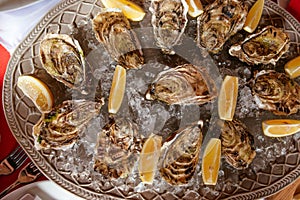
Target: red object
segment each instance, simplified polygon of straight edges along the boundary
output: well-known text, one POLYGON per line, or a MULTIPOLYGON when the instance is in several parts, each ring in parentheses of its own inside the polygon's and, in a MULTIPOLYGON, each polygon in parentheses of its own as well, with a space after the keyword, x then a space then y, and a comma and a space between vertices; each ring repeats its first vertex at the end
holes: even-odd
MULTIPOLYGON (((0 137, 1 135, 0 142, 1 149, 0 154, 0 160, 1 160, 13 149, 17 146, 17 143, 14 137, 11 133, 6 121, 2 105, 2 92, 4 76, 7 64, 10 57, 9 53, 4 47, 0 45, 0 84, 1 88, 0 99, 1 100, 0 119, 1 124, 0 127, 0 137)), ((0 189, 1 191, 1 186, 0 189)))
MULTIPOLYGON (((0 114, 0 161, 1 161, 12 151, 18 146, 18 144, 10 130, 5 118, 4 111, 2 105, 2 93, 4 76, 6 69, 10 56, 9 52, 0 44, 0 84, 1 88, 0 95, 0 100, 1 105, 0 114)), ((0 176, 0 192, 1 192, 16 180, 18 176, 19 171, 25 166, 25 164, 29 162, 29 158, 18 170, 11 174, 6 176, 0 176)), ((38 180, 46 180, 45 176, 41 176, 38 180)))
POLYGON ((289 11, 299 22, 300 20, 300 0, 290 0, 289 5, 288 3, 287 11, 289 11))
MULTIPOLYGON (((4 76, 7 64, 10 57, 10 55, 8 51, 0 44, 0 83, 1 89, 0 98, 1 102, 0 117, 0 123, 1 121, 0 130, 0 134, 1 138, 0 139, 0 145, 1 149, 0 152, 0 160, 3 160, 14 148, 18 146, 17 142, 11 132, 7 124, 4 113, 2 105, 2 92, 4 76)), ((2 191, 11 183, 17 178, 17 173, 7 176, 0 176, 0 191, 2 191)))

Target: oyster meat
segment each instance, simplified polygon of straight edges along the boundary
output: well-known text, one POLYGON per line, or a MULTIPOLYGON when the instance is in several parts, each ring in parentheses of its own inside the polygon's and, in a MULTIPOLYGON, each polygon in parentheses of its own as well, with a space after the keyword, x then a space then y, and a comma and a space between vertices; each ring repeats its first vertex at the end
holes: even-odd
POLYGON ((163 150, 165 153, 162 160, 163 160, 162 166, 160 169, 160 173, 163 178, 169 183, 173 185, 179 185, 186 184, 192 177, 196 169, 199 160, 199 156, 201 148, 203 136, 202 131, 203 122, 199 120, 199 122, 191 125, 181 130, 174 132, 169 139, 165 142, 163 146, 163 150))
POLYGON ((271 70, 266 71, 264 70, 256 74, 251 86, 252 86, 252 91, 254 95, 256 103, 258 104, 261 109, 272 111, 276 115, 289 115, 295 113, 297 113, 300 108, 300 86, 293 80, 288 77, 285 73, 281 73, 271 70))
POLYGON ((81 91, 82 93, 86 93, 83 88, 86 82, 86 67, 83 52, 77 40, 76 40, 65 34, 47 34, 43 39, 40 44, 40 59, 44 68, 52 77, 61 82, 65 84, 67 87, 81 91))
POLYGON ((233 35, 237 33, 237 31, 241 30, 245 22, 248 11, 248 8, 244 2, 239 0, 216 0, 215 2, 209 5, 205 8, 204 13, 197 18, 197 44, 200 48, 204 48, 208 51, 214 53, 218 53, 222 48, 225 42, 233 35))
POLYGON ((251 65, 258 64, 267 64, 271 63, 271 64, 275 65, 276 63, 281 57, 284 53, 288 51, 289 47, 290 40, 288 36, 282 29, 276 28, 272 26, 268 26, 264 28, 259 32, 248 36, 245 40, 238 44, 232 46, 229 51, 230 55, 238 57, 242 62, 245 62, 251 65))
POLYGON ((247 168, 250 163, 252 162, 256 155, 254 144, 254 138, 248 131, 245 125, 241 122, 237 120, 231 121, 224 121, 224 123, 221 132, 221 148, 222 154, 227 162, 234 167, 238 169, 242 169, 247 168))
POLYGON ((150 100, 154 100, 156 99, 165 102, 169 104, 195 104, 200 105, 208 102, 215 98, 217 94, 217 92, 214 81, 209 76, 205 69, 201 69, 198 67, 191 64, 185 64, 159 73, 156 79, 150 84, 146 93, 146 99, 150 100))
POLYGON ((33 127, 33 136, 35 141, 35 145, 37 149, 65 149, 69 148, 79 139, 80 135, 84 129, 85 125, 93 118, 99 115, 102 106, 105 102, 95 102, 84 100, 67 100, 62 103, 56 107, 52 109, 49 113, 44 113, 41 118, 39 122, 33 127))
POLYGON ((164 53, 169 54, 175 54, 174 50, 172 49, 175 45, 179 44, 181 38, 183 34, 188 20, 187 19, 188 6, 185 0, 152 0, 151 2, 150 9, 149 9, 152 14, 152 19, 151 21, 153 28, 155 39, 158 47, 160 47, 164 53))
POLYGON ((106 124, 98 136, 98 140, 95 149, 94 166, 94 170, 101 173, 104 176, 108 178, 113 178, 126 177, 132 170, 135 163, 139 159, 139 154, 142 149, 143 141, 142 137, 138 133, 136 124, 125 118, 121 118, 115 119, 111 118, 108 124, 106 124))
POLYGON ((143 52, 142 52, 140 43, 135 33, 131 28, 129 20, 125 16, 120 10, 116 9, 106 9, 97 15, 93 20, 93 29, 96 37, 100 43, 102 43, 112 58, 116 61, 121 65, 127 69, 132 69, 141 68, 144 62, 143 52))

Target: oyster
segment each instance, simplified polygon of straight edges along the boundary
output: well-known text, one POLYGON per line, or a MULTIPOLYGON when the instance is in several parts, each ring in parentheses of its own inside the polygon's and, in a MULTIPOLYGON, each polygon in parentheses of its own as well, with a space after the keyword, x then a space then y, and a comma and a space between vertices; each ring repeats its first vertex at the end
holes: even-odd
POLYGON ((160 171, 161 176, 169 183, 174 185, 178 185, 185 184, 191 179, 196 169, 198 162, 203 138, 202 131, 203 122, 199 120, 199 122, 191 125, 187 127, 182 130, 179 130, 172 134, 172 136, 164 143, 163 147, 166 151, 163 158, 163 162, 160 171))
POLYGON ((255 158, 256 154, 254 147, 254 139, 253 137, 248 131, 244 124, 237 120, 232 120, 234 121, 224 121, 224 124, 221 131, 221 135, 222 153, 229 164, 238 169, 242 169, 247 168, 254 158, 255 158))
POLYGON ((267 71, 263 70, 255 75, 255 77, 252 83, 252 91, 254 95, 256 103, 258 104, 261 109, 272 111, 275 115, 291 115, 289 114, 297 113, 300 108, 300 86, 293 80, 288 77, 288 75, 271 70, 267 71))
POLYGON ((97 38, 99 42, 103 44, 110 55, 116 61, 121 65, 127 69, 136 68, 140 68, 144 62, 143 52, 142 52, 140 43, 135 33, 131 28, 129 21, 121 11, 117 9, 108 9, 98 14, 93 20, 93 29, 97 38))
POLYGON ((288 51, 289 47, 290 40, 287 34, 282 31, 284 30, 271 26, 267 26, 257 33, 249 36, 243 41, 240 43, 232 46, 229 51, 230 55, 238 57, 242 61, 252 65, 257 64, 267 64, 271 63, 271 64, 275 65, 276 63, 281 57, 284 53, 288 51))
POLYGON ((209 5, 205 8, 204 13, 197 18, 197 44, 200 48, 204 48, 208 51, 214 53, 218 53, 222 48, 225 42, 233 35, 237 33, 237 31, 241 30, 245 22, 248 11, 248 7, 245 5, 244 1, 236 0, 216 0, 215 2, 209 5))
POLYGON ((201 69, 191 64, 186 64, 181 66, 164 71, 158 74, 157 78, 150 84, 146 93, 146 99, 151 100, 157 99, 161 101, 165 102, 169 104, 196 104, 200 105, 208 102, 215 98, 217 93, 214 81, 210 77, 207 73, 205 69, 201 69))
POLYGON ((85 126, 90 120, 98 115, 102 106, 104 103, 102 101, 98 102, 94 102, 85 100, 68 100, 54 108, 48 113, 44 113, 42 117, 38 123, 33 127, 33 136, 35 141, 35 145, 37 149, 65 149, 70 147, 77 141, 85 126))
POLYGON ((81 91, 83 93, 87 93, 82 89, 85 85, 86 79, 86 67, 83 52, 77 40, 73 39, 69 35, 61 34, 47 34, 43 39, 40 44, 40 59, 42 63, 44 68, 52 77, 61 82, 65 84, 67 87, 81 91))
POLYGON ((151 3, 150 9, 149 9, 152 14, 152 18, 151 22, 153 27, 155 39, 156 39, 157 46, 161 48, 164 53, 169 54, 175 54, 175 51, 171 48, 179 43, 186 26, 187 22, 187 18, 188 6, 185 0, 152 0, 151 3))
POLYGON ((99 134, 97 144, 95 149, 94 166, 94 170, 100 173, 106 177, 111 178, 125 177, 132 171, 133 167, 139 156, 139 154, 142 149, 143 141, 142 137, 138 134, 136 125, 127 119, 121 118, 115 120, 111 118, 108 124, 107 123, 99 134))
POLYGON ((209 4, 213 3, 215 0, 201 0, 201 3, 206 5, 209 4))

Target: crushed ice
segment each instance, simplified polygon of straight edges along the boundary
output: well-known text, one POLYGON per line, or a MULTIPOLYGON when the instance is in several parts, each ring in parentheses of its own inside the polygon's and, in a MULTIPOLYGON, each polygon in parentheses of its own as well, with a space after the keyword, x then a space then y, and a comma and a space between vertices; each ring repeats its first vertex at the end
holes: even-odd
MULTIPOLYGON (((171 186, 162 179, 157 171, 153 184, 145 184, 140 182, 137 171, 137 167, 135 167, 134 172, 125 179, 119 179, 108 181, 98 173, 93 171, 93 155, 98 133, 104 125, 106 118, 105 114, 101 114, 92 124, 87 127, 85 133, 78 143, 71 149, 63 151, 51 152, 47 158, 51 160, 54 159, 56 164, 56 168, 60 173, 64 174, 69 172, 74 181, 87 184, 96 191, 112 188, 116 186, 124 192, 129 192, 133 187, 133 192, 141 192, 152 189, 161 195, 167 191, 180 194, 189 189, 193 189, 203 195, 217 197, 224 189, 229 191, 240 183, 239 172, 234 169, 223 161, 219 173, 219 179, 216 186, 212 187, 203 185, 200 167, 198 165, 194 177, 187 185, 179 186, 171 186), (228 170, 232 176, 227 177, 228 170)), ((169 119, 173 117, 183 119, 180 123, 183 126, 192 120, 197 121, 200 117, 200 111, 198 107, 190 106, 186 106, 180 110, 173 106, 166 106, 158 102, 145 101, 143 96, 148 84, 154 79, 156 75, 155 71, 168 69, 168 67, 158 63, 148 63, 140 70, 132 70, 128 71, 125 99, 120 111, 120 116, 134 116, 135 120, 139 127, 141 133, 147 137, 153 132, 155 133, 161 131, 169 119)), ((80 32, 84 32, 86 37, 83 43, 87 43, 87 49, 89 49, 89 53, 86 57, 88 64, 93 67, 93 76, 101 82, 102 93, 106 102, 108 97, 115 65, 103 47, 96 40, 91 30, 91 24, 81 22, 77 28, 73 28, 73 35, 80 38, 80 32)), ((276 158, 296 150, 296 148, 293 141, 299 140, 300 134, 280 139, 268 139, 263 135, 258 135, 252 134, 256 137, 257 155, 250 167, 255 172, 262 170, 270 163, 274 162, 276 158)), ((233 65, 230 60, 217 63, 220 67, 220 74, 227 74, 234 73, 241 76, 236 113, 236 117, 241 119, 249 117, 256 117, 260 114, 250 89, 246 82, 252 74, 250 68, 238 68, 233 72, 225 67, 233 65)), ((207 104, 203 106, 208 112, 211 108, 211 104, 207 104)))

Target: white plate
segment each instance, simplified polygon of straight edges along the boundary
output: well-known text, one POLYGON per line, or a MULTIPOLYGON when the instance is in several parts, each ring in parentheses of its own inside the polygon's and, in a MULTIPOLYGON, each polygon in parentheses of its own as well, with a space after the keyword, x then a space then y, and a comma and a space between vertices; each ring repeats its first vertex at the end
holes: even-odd
POLYGON ((41 199, 46 200, 62 200, 60 199, 69 200, 83 200, 83 199, 63 189, 51 181, 38 181, 40 182, 35 182, 22 187, 8 194, 0 200, 17 200, 21 198, 25 195, 27 194, 31 194, 33 196, 37 196, 41 199))
POLYGON ((39 0, 0 0, 0 11, 5 11, 17 9, 27 6, 38 1, 39 0))
POLYGON ((0 43, 12 54, 16 48, 24 38, 36 25, 42 18, 50 10, 58 3, 63 0, 0 0, 0 43))

